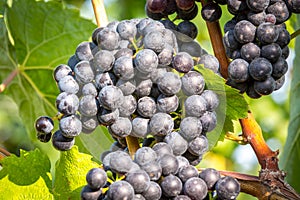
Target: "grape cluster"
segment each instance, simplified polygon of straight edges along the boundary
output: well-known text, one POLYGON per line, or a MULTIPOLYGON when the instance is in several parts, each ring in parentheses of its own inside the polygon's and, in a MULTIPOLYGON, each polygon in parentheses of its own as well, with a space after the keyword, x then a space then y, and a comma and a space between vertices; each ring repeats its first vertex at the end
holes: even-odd
POLYGON ((147 0, 145 7, 146 12, 147 16, 155 20, 160 20, 168 29, 175 30, 188 36, 193 39, 195 39, 198 33, 198 30, 195 24, 190 21, 196 17, 198 13, 198 7, 194 0, 147 0), (176 13, 176 20, 183 19, 177 26, 173 21, 169 20, 168 16, 173 14, 176 13))
POLYGON ((133 199, 158 200, 162 199, 187 200, 193 199, 200 200, 207 198, 209 193, 215 196, 219 199, 235 199, 238 195, 240 191, 240 186, 238 181, 231 177, 221 177, 219 172, 212 168, 207 168, 199 173, 196 167, 190 164, 185 157, 176 155, 169 144, 164 142, 159 142, 150 147, 144 146, 137 150, 132 161, 131 158, 124 148, 117 144, 113 145, 110 151, 102 156, 103 168, 94 168, 89 171, 86 176, 87 185, 82 188, 81 195, 81 199, 86 200, 108 199, 113 200, 133 199))
POLYGON ((295 5, 296 1, 270 0, 248 0, 244 1, 238 0, 228 0, 227 5, 228 11, 235 16, 225 24, 224 29, 225 34, 223 40, 227 53, 232 60, 228 67, 228 76, 229 74, 228 84, 235 88, 239 89, 242 93, 246 92, 249 97, 254 98, 258 98, 264 95, 269 95, 274 91, 280 89, 284 83, 285 77, 288 67, 286 60, 289 54, 289 50, 288 45, 290 41, 290 35, 286 28, 285 22, 291 16, 292 12, 300 12, 291 5, 295 5))
MULTIPOLYGON (((204 153, 208 150, 208 141, 205 134, 214 129, 217 123, 217 119, 215 110, 218 106, 219 102, 217 94, 205 88, 205 80, 201 73, 195 71, 194 65, 198 63, 216 72, 218 71, 219 63, 214 56, 205 53, 199 58, 195 59, 181 47, 178 47, 177 37, 172 31, 166 28, 161 22, 146 18, 139 20, 134 19, 110 23, 107 27, 95 29, 92 35, 92 42, 83 42, 78 45, 74 55, 69 59, 68 64, 60 64, 55 69, 53 75, 60 91, 56 99, 56 106, 58 111, 59 129, 53 134, 52 139, 53 146, 59 150, 69 150, 74 144, 74 138, 82 132, 87 134, 91 133, 100 125, 106 126, 112 137, 121 143, 126 144, 125 137, 130 136, 138 138, 142 141, 149 137, 154 138, 156 142, 164 141, 170 145, 176 156, 183 155, 195 166, 200 162, 204 153)), ((53 121, 47 122, 52 127, 42 128, 46 125, 45 120, 52 120, 44 116, 36 121, 39 140, 46 142, 50 140, 53 127, 53 121)))

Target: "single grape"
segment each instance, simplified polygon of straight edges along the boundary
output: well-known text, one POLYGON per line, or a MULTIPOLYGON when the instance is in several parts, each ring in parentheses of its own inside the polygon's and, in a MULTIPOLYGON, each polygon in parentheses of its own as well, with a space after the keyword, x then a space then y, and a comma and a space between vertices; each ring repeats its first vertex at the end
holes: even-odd
POLYGON ((100 198, 100 197, 102 193, 101 189, 95 190, 91 188, 89 188, 91 187, 87 185, 83 187, 81 191, 80 196, 82 200, 94 200, 100 198))
POLYGON ((135 58, 134 59, 134 63, 136 68, 141 72, 145 73, 149 73, 155 69, 158 65, 158 58, 154 51, 153 51, 149 49, 145 49, 141 50, 137 53, 135 58))
POLYGON ((67 65, 73 70, 75 66, 79 61, 77 57, 75 56, 77 55, 72 55, 68 60, 67 65))
POLYGON ((149 175, 151 181, 155 181, 159 180, 162 174, 162 169, 160 165, 155 161, 142 165, 139 166, 149 175))
POLYGON ((133 94, 136 88, 136 81, 134 80, 135 79, 126 81, 119 79, 116 84, 117 87, 122 91, 124 96, 127 96, 133 94))
MULTIPOLYGON (((265 22, 266 16, 266 15, 265 11, 257 12, 251 11, 247 14, 247 18, 253 25, 258 26, 262 23, 265 22)), ((255 2, 252 0, 251 0, 251 1, 255 2)))
POLYGON ((109 50, 109 51, 117 49, 119 45, 120 37, 117 32, 108 28, 105 28, 98 32, 98 33, 96 37, 97 43, 100 48, 104 50, 109 50))
POLYGON ((171 116, 165 113, 155 113, 151 118, 149 125, 151 132, 153 135, 164 136, 171 132, 173 130, 174 124, 174 123, 171 116))
POLYGON ((182 90, 187 96, 194 95, 198 95, 202 93, 204 89, 205 85, 205 81, 202 75, 199 73, 195 71, 191 71, 185 74, 185 75, 181 77, 182 86, 182 90))
POLYGON ((184 52, 179 52, 179 53, 175 55, 172 62, 172 66, 176 71, 186 73, 190 71, 193 67, 194 63, 193 59, 188 53, 184 52))
POLYGON ((128 118, 124 117, 119 117, 115 122, 108 127, 110 129, 108 129, 112 136, 116 137, 117 138, 123 138, 127 136, 131 133, 132 129, 131 121, 128 118))
POLYGON ((256 32, 256 36, 259 41, 263 44, 269 44, 274 42, 278 39, 279 35, 279 32, 275 25, 269 22, 267 22, 260 24, 257 28, 256 32))
POLYGON ((133 39, 137 33, 137 29, 135 25, 132 21, 128 20, 124 20, 119 23, 118 24, 116 29, 122 39, 129 40, 133 39))
POLYGON ((184 102, 185 110, 187 116, 197 117, 201 117, 205 112, 206 111, 208 106, 206 101, 202 96, 198 95, 191 95, 193 96, 189 96, 184 102))
POLYGON ((173 95, 179 92, 181 88, 181 81, 179 76, 178 75, 171 72, 166 72, 163 77, 160 78, 157 82, 158 87, 161 92, 166 95, 173 95))
POLYGON ((178 177, 171 174, 165 177, 164 178, 160 184, 163 194, 167 197, 174 197, 180 194, 182 189, 182 183, 180 179, 178 177))
POLYGON ((177 175, 181 180, 184 184, 189 178, 195 177, 198 177, 198 173, 199 175, 197 168, 191 165, 187 165, 187 166, 182 168, 178 171, 178 175, 177 175))
MULTIPOLYGON (((249 78, 249 74, 248 69, 249 63, 243 59, 242 59, 239 58, 234 60, 229 64, 228 69, 228 75, 230 79, 237 83, 241 83, 247 81, 249 78)), ((249 42, 248 44, 250 44, 249 42)))
POLYGON ((142 194, 145 198, 147 200, 160 200, 162 194, 161 187, 158 185, 159 184, 153 181, 150 181, 150 183, 146 190, 143 192, 142 193, 142 194))
POLYGON ((219 71, 219 67, 220 65, 218 59, 214 56, 209 54, 205 54, 201 56, 199 61, 198 64, 203 64, 205 68, 211 69, 213 72, 218 73, 219 71))
POLYGON ((191 20, 195 18, 197 16, 198 12, 198 8, 197 4, 194 4, 194 6, 187 10, 185 10, 178 8, 177 10, 178 18, 182 19, 183 20, 191 20))
POLYGON ((165 43, 164 36, 162 32, 154 31, 147 33, 143 39, 144 48, 147 49, 153 50, 154 52, 159 53, 164 49, 166 44, 165 43))
POLYGON ((64 64, 59 64, 61 65, 58 65, 55 69, 53 73, 53 76, 56 81, 57 82, 58 82, 64 77, 68 75, 71 75, 72 74, 72 70, 69 66, 64 64))
POLYGON ((146 5, 149 10, 154 13, 161 13, 166 9, 168 4, 167 5, 167 0, 147 0, 147 4, 146 5))
POLYGON ((266 80, 271 74, 272 72, 272 65, 267 59, 259 57, 259 58, 254 59, 249 65, 249 73, 253 79, 260 81, 266 80))
POLYGON ((145 191, 149 185, 150 183, 150 179, 147 173, 143 170, 139 169, 140 170, 131 171, 128 173, 126 175, 125 181, 127 181, 133 188, 136 194, 137 193, 141 193, 145 191))
POLYGON ((267 11, 267 13, 272 14, 276 17, 276 24, 279 24, 285 22, 290 17, 290 13, 286 4, 284 1, 279 1, 273 4, 268 6, 267 11))
POLYGON ((115 85, 117 80, 117 79, 113 73, 109 72, 103 72, 105 73, 100 73, 95 76, 95 84, 97 89, 100 90, 106 86, 111 85, 115 85))
POLYGON ((146 117, 151 117, 155 114, 156 110, 156 104, 153 98, 146 96, 141 98, 140 98, 137 103, 137 111, 141 116, 146 117))
POLYGON ((82 126, 82 131, 83 133, 87 133, 87 134, 91 133, 96 129, 99 124, 98 120, 96 116, 90 117, 86 117, 88 116, 81 115, 80 122, 81 120, 82 126))
POLYGON ((119 58, 115 61, 113 68, 114 74, 119 78, 123 80, 129 80, 133 78, 134 76, 134 70, 133 63, 131 58, 126 56, 123 56, 119 58))
POLYGON ((155 151, 159 158, 160 159, 163 155, 168 154, 173 155, 173 151, 171 147, 168 143, 163 142, 159 142, 157 143, 151 148, 155 151))
POLYGON ((72 138, 79 135, 82 129, 82 124, 79 118, 75 115, 67 115, 69 116, 65 116, 60 120, 59 125, 59 127, 61 131, 63 136, 65 137, 72 138))
POLYGON ((101 89, 100 93, 99 91, 98 99, 101 105, 105 107, 106 109, 113 110, 117 108, 122 104, 123 100, 124 97, 122 92, 118 87, 110 85, 108 85, 101 89))
POLYGON ((83 42, 79 44, 76 48, 75 54, 77 58, 77 59, 82 61, 85 60, 85 61, 89 61, 93 58, 92 51, 91 49, 93 45, 91 44, 93 43, 87 42, 83 42))
POLYGON ((46 116, 40 116, 35 122, 35 128, 38 133, 40 133, 47 134, 52 132, 50 131, 52 131, 54 127, 54 123, 52 119, 50 117, 46 116))
POLYGON ((214 22, 220 19, 222 14, 222 10, 219 4, 212 2, 210 3, 208 3, 203 6, 201 11, 201 15, 204 20, 210 22, 214 22))
POLYGON ((246 93, 250 98, 257 99, 261 97, 261 96, 263 96, 256 92, 256 90, 254 88, 253 83, 251 83, 250 87, 249 85, 246 91, 246 93))
POLYGON ((93 60, 91 61, 91 65, 95 72, 97 73, 101 73, 106 72, 112 69, 115 58, 111 51, 105 50, 99 50, 94 56, 93 60))
POLYGON ((194 117, 186 117, 181 121, 180 126, 180 135, 188 141, 191 141, 200 135, 202 131, 202 126, 201 122, 198 118, 194 117))
POLYGON ((59 130, 55 132, 52 137, 52 143, 54 148, 60 151, 65 151, 70 150, 73 146, 75 142, 75 139, 73 138, 68 138, 64 136, 63 135, 61 130, 59 130))
POLYGON ((92 95, 84 95, 86 96, 82 96, 79 103, 79 111, 81 115, 87 116, 89 117, 96 116, 96 115, 98 111, 98 104, 96 98, 92 95))
POLYGON ((201 97, 206 101, 206 107, 207 111, 213 111, 217 108, 219 104, 219 100, 218 96, 214 91, 210 90, 204 90, 202 94, 201 93, 201 97))
POLYGON ((96 88, 94 84, 92 83, 88 83, 83 86, 81 91, 83 96, 87 95, 91 95, 95 97, 98 95, 97 89, 96 88))
POLYGON ((218 180, 215 187, 216 189, 217 194, 219 198, 224 199, 236 199, 240 191, 240 185, 238 181, 234 178, 227 176, 218 180))
POLYGON ((94 73, 88 61, 80 61, 80 62, 76 64, 74 68, 75 78, 77 82, 81 85, 92 82, 94 79, 94 73))
POLYGON ((187 20, 185 20, 180 23, 179 23, 177 27, 177 31, 188 36, 193 39, 195 39, 196 38, 198 34, 198 30, 195 24, 187 20))
POLYGON ((133 161, 132 161, 130 156, 126 152, 117 150, 119 151, 117 151, 110 153, 109 166, 112 171, 124 174, 122 173, 127 173, 130 169, 133 161))
POLYGON ((247 1, 235 0, 227 0, 227 8, 230 13, 234 15, 236 15, 248 9, 246 2, 247 1))
POLYGON ((208 139, 205 136, 201 135, 197 137, 190 141, 188 145, 188 151, 193 154, 197 156, 198 156, 202 155, 208 151, 209 147, 208 139))
POLYGON ((261 51, 261 56, 267 59, 271 62, 273 63, 277 61, 282 54, 282 51, 280 47, 277 43, 273 43, 271 44, 270 44, 262 46, 261 51))
POLYGON ((63 114, 67 115, 74 114, 75 114, 79 107, 79 101, 78 97, 74 94, 70 94, 65 92, 63 92, 59 94, 56 99, 56 104, 57 110, 63 114))
POLYGON ((217 123, 217 117, 216 112, 210 112, 208 111, 204 113, 200 118, 201 123, 202 125, 202 129, 203 133, 209 132, 211 131, 216 127, 217 123))
POLYGON ((137 80, 136 87, 134 93, 138 98, 140 98, 145 97, 150 95, 151 90, 153 83, 151 79, 150 80, 150 76, 148 79, 142 80, 137 80))
POLYGON ((273 67, 272 76, 274 79, 278 79, 282 77, 284 75, 285 75, 288 70, 288 64, 286 60, 282 57, 281 57, 272 65, 273 67))
POLYGON ((120 180, 113 183, 109 186, 109 191, 108 189, 107 195, 109 199, 117 200, 132 199, 133 199, 134 195, 134 190, 132 186, 128 182, 120 180))
POLYGON ((262 81, 255 81, 254 84, 254 89, 258 94, 263 95, 268 95, 272 93, 275 89, 275 82, 274 78, 270 77, 269 76, 266 80, 262 81))
POLYGON ((175 0, 177 7, 182 10, 188 10, 192 8, 195 4, 194 0, 175 0))
POLYGON ((100 108, 100 109, 97 114, 97 118, 99 122, 99 124, 103 125, 108 126, 114 123, 119 117, 119 111, 120 110, 116 109, 112 111, 113 110, 108 110, 104 108, 100 108))
POLYGON ((132 132, 129 134, 135 137, 141 138, 145 138, 150 132, 149 127, 149 119, 145 118, 137 117, 132 120, 132 132))
POLYGON ((156 161, 157 157, 157 155, 155 151, 152 148, 148 147, 142 147, 137 150, 134 157, 134 162, 135 162, 141 166, 144 166, 152 162, 156 161))
POLYGON ((163 176, 167 176, 171 174, 176 174, 178 170, 178 165, 179 167, 178 161, 174 155, 168 154, 164 154, 159 158, 158 162, 160 165, 162 169, 162 174, 163 176))
POLYGON ((177 109, 179 104, 179 100, 177 96, 176 95, 168 96, 161 94, 157 99, 157 109, 161 112, 168 113, 175 112, 177 109))
POLYGON ((234 30, 234 35, 237 41, 243 44, 248 43, 254 41, 255 37, 256 27, 250 22, 246 20, 242 20, 235 25, 234 30))
POLYGON ((239 46, 241 45, 235 38, 234 34, 234 30, 229 30, 231 31, 227 31, 223 37, 223 41, 224 45, 226 48, 231 50, 235 50, 241 47, 239 46))
POLYGON ((127 95, 129 96, 124 96, 124 98, 123 102, 119 108, 119 113, 121 117, 128 117, 135 112, 137 107, 137 103, 135 97, 131 95, 127 95))
POLYGON ((283 48, 282 46, 282 57, 286 59, 288 58, 289 54, 289 47, 288 46, 284 46, 283 48))
POLYGON ((61 92, 65 92, 75 94, 79 91, 79 86, 77 82, 76 81, 73 76, 69 75, 68 75, 64 77, 58 82, 58 86, 61 92))
POLYGON ((256 58, 260 56, 261 51, 260 47, 253 43, 246 43, 248 44, 244 44, 241 48, 240 52, 241 54, 241 59, 242 57, 245 61, 250 62, 256 58))
POLYGON ((288 31, 284 28, 282 28, 281 30, 280 28, 278 39, 276 41, 277 44, 281 46, 279 47, 283 47, 287 45, 288 45, 291 39, 291 37, 288 31))
POLYGON ((215 185, 220 178, 221 178, 220 173, 216 170, 212 168, 207 168, 203 170, 202 170, 200 174, 199 172, 199 177, 203 180, 204 180, 206 184, 208 189, 210 190, 214 190, 215 186, 215 185))
POLYGON ((107 181, 107 177, 106 173, 103 169, 97 168, 93 168, 89 170, 86 176, 86 181, 89 187, 94 190, 98 190, 103 187, 104 187, 107 181))
POLYGON ((257 12, 261 12, 263 11, 269 6, 270 0, 246 0, 246 2, 248 6, 252 11, 257 12))
POLYGON ((174 155, 177 156, 181 155, 187 150, 188 146, 188 142, 177 132, 170 132, 172 133, 168 133, 164 139, 164 140, 171 148, 174 155))
POLYGON ((186 167, 190 165, 188 159, 183 156, 176 156, 177 159, 179 164, 178 170, 180 171, 181 169, 186 167))
POLYGON ((188 195, 191 199, 200 200, 204 199, 206 196, 208 191, 207 190, 207 186, 205 182, 200 178, 196 177, 191 177, 193 178, 189 178, 184 184, 184 189, 183 187, 184 194, 188 195))

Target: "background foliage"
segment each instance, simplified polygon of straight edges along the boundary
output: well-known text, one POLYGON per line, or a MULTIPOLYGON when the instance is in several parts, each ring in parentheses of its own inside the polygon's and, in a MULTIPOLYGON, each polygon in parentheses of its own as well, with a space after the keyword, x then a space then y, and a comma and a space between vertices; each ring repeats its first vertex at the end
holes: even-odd
MULTIPOLYGON (((0 94, 0 144, 11 152, 21 156, 18 158, 14 156, 1 162, 3 168, 0 172, 0 189, 3 185, 13 188, 17 187, 20 193, 28 195, 34 199, 39 199, 34 191, 39 190, 51 199, 66 199, 66 195, 70 195, 74 198, 79 193, 81 188, 85 183, 81 180, 73 185, 69 185, 67 194, 61 191, 59 187, 66 187, 65 180, 55 179, 68 172, 55 170, 55 162, 57 167, 69 169, 71 162, 74 167, 70 170, 71 175, 65 178, 72 177, 72 172, 77 164, 81 167, 81 162, 90 164, 83 167, 80 173, 83 177, 87 170, 97 163, 91 162, 91 157, 85 154, 80 154, 75 147, 71 152, 59 154, 50 144, 42 144, 36 140, 33 126, 36 116, 48 114, 53 117, 56 113, 54 103, 58 90, 52 77, 52 70, 58 63, 66 63, 69 57, 73 54, 76 47, 81 41, 87 41, 96 25, 92 22, 93 18, 90 1, 79 0, 51 1, 47 2, 30 0, 14 0, 12 4, 6 6, 6 0, 0 0, 0 83, 14 70, 19 70, 18 75, 3 94, 0 94), (23 183, 24 180, 14 179, 14 172, 9 166, 23 166, 26 155, 33 164, 38 160, 46 166, 44 170, 38 171, 28 178, 31 182, 23 183), (35 150, 29 154, 19 149, 35 150)), ((279 91, 268 97, 264 97, 258 100, 248 100, 250 107, 263 130, 265 138, 272 149, 277 149, 284 152, 280 157, 280 164, 288 173, 288 182, 300 193, 299 173, 296 166, 300 161, 299 139, 300 107, 297 101, 299 97, 299 85, 300 77, 292 74, 299 74, 299 67, 295 64, 292 71, 292 61, 294 53, 299 54, 300 44, 299 37, 295 45, 290 43, 293 50, 289 58, 291 65, 286 85, 279 91), (288 96, 289 88, 289 82, 292 77, 290 101, 288 96), (292 108, 289 115, 289 104, 292 108), (287 130, 289 130, 289 136, 287 137, 287 130), (284 145, 287 138, 287 145, 284 145)), ((257 175, 259 168, 255 157, 249 145, 242 146, 230 141, 220 142, 212 151, 206 155, 201 163, 201 167, 213 167, 222 170, 233 170, 257 175)), ((145 17, 144 10, 145 1, 125 0, 105 1, 108 15, 110 21, 141 17, 145 17)), ((90 135, 83 134, 75 141, 80 152, 90 153, 95 161, 99 161, 101 152, 108 149, 112 140, 102 135, 108 133, 99 126, 96 132, 90 135)), ((208 34, 203 21, 199 15, 194 21, 197 25, 200 33, 197 39, 203 48, 212 53, 208 34)), ((221 26, 231 17, 224 6, 221 26)), ((300 19, 292 18, 295 27, 300 27, 300 19)), ((239 126, 235 126, 235 133, 240 134, 239 126)), ((294 63, 300 63, 300 59, 297 55, 294 63)), ((9 189, 5 192, 0 190, 0 194, 9 194, 9 189)), ((288 24, 288 28, 292 33, 293 27, 288 24)), ((21 196, 16 199, 20 199, 26 196, 21 196)), ((243 199, 242 194, 238 199, 243 199)), ((247 200, 251 197, 243 197, 247 200)))

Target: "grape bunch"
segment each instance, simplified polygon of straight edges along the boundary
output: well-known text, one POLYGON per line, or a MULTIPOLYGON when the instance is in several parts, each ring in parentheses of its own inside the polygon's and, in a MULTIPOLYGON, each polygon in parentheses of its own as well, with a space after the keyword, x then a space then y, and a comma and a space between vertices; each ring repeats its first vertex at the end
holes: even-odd
POLYGON ((274 91, 280 89, 284 83, 285 79, 285 75, 288 69, 288 65, 286 61, 289 54, 289 50, 288 45, 291 38, 289 33, 286 28, 285 21, 287 21, 293 12, 299 13, 299 7, 296 8, 297 1, 269 0, 248 0, 244 1, 236 0, 227 0, 227 10, 235 16, 225 24, 224 29, 225 34, 223 40, 227 55, 233 60, 228 67, 228 84, 235 88, 239 89, 242 93, 246 92, 247 95, 252 98, 259 98, 264 95, 269 95, 274 91))
POLYGON ((146 18, 140 20, 136 19, 110 23, 107 27, 95 29, 92 35, 92 42, 83 42, 78 45, 74 55, 70 57, 68 64, 60 64, 55 69, 53 75, 60 91, 56 99, 56 106, 58 111, 59 129, 52 134, 54 125, 51 118, 43 116, 36 121, 38 137, 41 141, 46 142, 52 138, 53 146, 60 151, 69 150, 74 144, 74 140, 81 132, 88 134, 93 132, 99 125, 106 126, 113 139, 126 146, 125 138, 129 136, 136 137, 142 142, 148 138, 152 138, 157 142, 164 141, 170 145, 176 156, 183 155, 195 166, 200 162, 204 153, 208 150, 208 141, 205 135, 214 129, 217 123, 216 109, 220 103, 216 93, 205 88, 205 80, 201 73, 195 70, 194 65, 201 64, 217 73, 219 64, 214 56, 205 53, 199 58, 195 58, 185 51, 177 51, 183 47, 178 48, 177 37, 171 30, 166 28, 161 22, 146 18))
POLYGON ((86 200, 108 199, 113 200, 133 199, 152 200, 168 199, 181 200, 191 200, 189 199, 200 200, 209 198, 208 194, 215 196, 219 199, 235 199, 238 195, 240 191, 240 187, 239 183, 235 178, 229 177, 221 177, 219 172, 212 168, 207 168, 199 173, 196 167, 190 164, 188 160, 182 156, 176 156, 170 145, 164 142, 159 142, 150 147, 144 146, 137 150, 132 160, 126 149, 113 145, 110 151, 102 157, 103 168, 94 168, 89 171, 86 176, 87 185, 81 190, 81 199, 86 200))

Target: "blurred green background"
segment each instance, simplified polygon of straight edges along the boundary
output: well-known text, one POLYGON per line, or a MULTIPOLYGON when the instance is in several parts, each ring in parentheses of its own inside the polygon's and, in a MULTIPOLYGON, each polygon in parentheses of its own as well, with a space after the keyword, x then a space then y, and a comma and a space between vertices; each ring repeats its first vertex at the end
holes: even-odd
MULTIPOLYGON (((285 85, 279 90, 267 97, 263 97, 258 100, 248 100, 251 109, 262 129, 266 140, 272 150, 278 149, 282 152, 286 137, 289 118, 289 96, 288 96, 290 80, 292 71, 292 61, 294 56, 293 45, 293 40, 290 45, 291 51, 288 61, 290 67, 286 79, 285 85)), ((212 152, 206 154, 200 165, 202 167, 213 167, 220 170, 231 170, 256 175, 258 174, 259 168, 254 152, 249 145, 240 145, 231 141, 226 140, 223 142, 219 142, 212 152)), ((20 149, 30 150, 35 148, 37 144, 36 141, 30 141, 22 122, 18 114, 18 109, 13 101, 5 95, 0 94, 0 146, 5 148, 10 152, 18 155, 20 149)), ((144 10, 145 0, 105 0, 105 5, 109 21, 146 17, 144 10)), ((77 0, 66 0, 62 2, 67 6, 80 9, 81 15, 85 18, 95 21, 91 3, 91 1, 77 0)), ((209 36, 204 23, 199 14, 193 21, 198 27, 199 35, 197 39, 201 46, 210 53, 213 53, 210 43, 209 36)), ((223 5, 223 14, 220 23, 222 27, 232 16, 227 11, 223 5)), ((236 135, 240 134, 240 128, 237 122, 234 130, 236 135)), ((244 195, 240 195, 239 199, 251 199, 251 197, 244 195)), ((288 25, 289 32, 293 32, 291 25, 288 25)), ((53 155, 53 160, 57 157, 53 155)), ((49 145, 45 148, 51 148, 49 145)))

